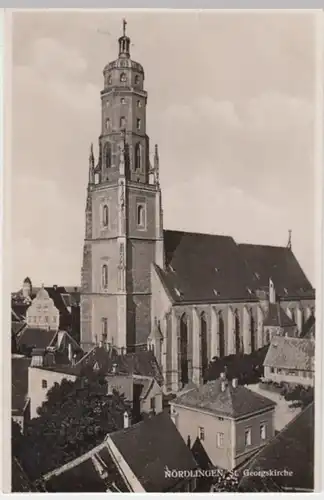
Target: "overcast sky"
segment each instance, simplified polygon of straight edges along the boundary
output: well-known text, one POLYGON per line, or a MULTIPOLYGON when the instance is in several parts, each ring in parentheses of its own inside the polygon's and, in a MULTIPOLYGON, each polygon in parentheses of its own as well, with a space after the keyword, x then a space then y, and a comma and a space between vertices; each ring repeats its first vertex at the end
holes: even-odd
POLYGON ((309 278, 314 280, 314 173, 315 23, 313 14, 261 13, 100 12, 46 12, 14 13, 13 18, 13 107, 12 194, 13 288, 17 288, 27 274, 34 283, 79 285, 84 231, 84 214, 90 142, 94 142, 96 154, 100 129, 100 91, 103 87, 102 68, 117 57, 117 38, 121 32, 121 21, 124 15, 128 22, 127 29, 132 41, 131 56, 145 67, 145 87, 148 92, 147 128, 152 150, 158 142, 165 228, 232 235, 237 241, 277 245, 287 245, 288 229, 292 229, 293 250, 309 278))

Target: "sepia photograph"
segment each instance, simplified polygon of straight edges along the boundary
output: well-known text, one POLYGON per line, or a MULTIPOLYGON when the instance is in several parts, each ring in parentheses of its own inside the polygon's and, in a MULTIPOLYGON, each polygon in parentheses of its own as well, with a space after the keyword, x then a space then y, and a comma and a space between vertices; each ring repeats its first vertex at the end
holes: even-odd
POLYGON ((315 342, 318 271, 316 260, 316 136, 319 76, 316 12, 128 9, 72 10, 10 11, 10 129, 11 337, 11 394, 10 483, 12 492, 51 493, 122 493, 315 492, 315 342))

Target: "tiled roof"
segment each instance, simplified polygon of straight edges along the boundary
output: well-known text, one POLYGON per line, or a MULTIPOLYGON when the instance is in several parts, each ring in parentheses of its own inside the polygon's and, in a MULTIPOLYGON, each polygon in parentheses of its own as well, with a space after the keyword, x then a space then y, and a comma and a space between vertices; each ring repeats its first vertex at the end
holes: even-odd
POLYGON ((12 318, 14 314, 15 319, 23 320, 26 318, 26 314, 28 307, 29 309, 30 304, 26 304, 21 302, 16 302, 12 301, 11 307, 12 309, 12 318))
POLYGON ((21 415, 26 404, 28 391, 28 369, 30 365, 31 360, 25 357, 17 355, 12 356, 11 364, 12 374, 11 373, 12 385, 12 411, 16 414, 21 415))
POLYGON ((18 351, 24 347, 28 349, 33 348, 44 348, 48 347, 52 340, 56 332, 52 330, 41 329, 26 327, 17 338, 17 345, 18 351))
POLYGON ((232 237, 219 235, 202 234, 165 230, 164 235, 165 256, 166 264, 165 269, 155 267, 172 301, 176 303, 196 302, 213 303, 240 300, 249 301, 256 300, 256 290, 268 287, 270 277, 273 280, 277 294, 286 298, 314 296, 314 291, 293 254, 289 248, 255 245, 237 244, 232 237))
POLYGON ((78 492, 82 493, 85 492, 94 493, 107 492, 108 488, 114 490, 113 484, 118 488, 115 491, 127 492, 128 490, 113 461, 106 447, 105 442, 85 454, 44 476, 45 483, 47 492, 59 493, 78 492))
POLYGON ((75 366, 75 370, 81 370, 85 367, 93 367, 96 363, 102 372, 107 374, 112 372, 114 363, 116 366, 118 374, 139 375, 146 376, 155 378, 159 384, 163 384, 163 377, 160 368, 152 351, 139 351, 135 353, 128 353, 123 355, 119 355, 114 351, 109 351, 103 347, 96 346, 79 361, 75 366))
POLYGON ((165 413, 161 413, 158 415, 147 419, 126 429, 112 433, 109 436, 146 492, 166 492, 171 490, 179 480, 179 478, 170 478, 165 475, 165 468, 167 467, 171 470, 182 470, 186 471, 195 470, 197 466, 192 454, 186 445, 169 415, 165 413))
POLYGON ((277 294, 282 297, 299 297, 314 296, 314 291, 311 284, 304 273, 293 253, 288 247, 279 247, 263 245, 243 244, 238 244, 242 256, 245 260, 251 271, 254 275, 257 274, 260 287, 268 287, 270 277, 274 283, 277 294))
POLYGON ((244 475, 240 483, 240 487, 241 491, 260 491, 264 492, 269 491, 277 491, 282 488, 291 491, 314 490, 314 404, 312 403, 305 410, 300 413, 278 434, 244 467, 251 472, 277 470, 291 470, 293 474, 288 476, 264 477, 254 474, 244 475))
POLYGON ((221 379, 215 381, 211 381, 196 389, 193 389, 175 398, 171 403, 196 409, 205 411, 219 415, 227 416, 233 418, 239 418, 252 413, 263 410, 270 409, 275 407, 275 403, 271 400, 258 394, 243 386, 233 387, 232 382, 226 381, 226 386, 223 392, 221 388, 221 379))
POLYGON ((288 316, 282 308, 279 303, 273 304, 275 303, 269 303, 269 308, 266 315, 264 322, 264 326, 288 327, 292 326, 296 326, 294 322, 288 316))
POLYGON ((290 337, 275 336, 272 339, 266 356, 264 362, 264 366, 279 368, 312 371, 314 370, 314 362, 315 344, 312 339, 305 339, 290 337))

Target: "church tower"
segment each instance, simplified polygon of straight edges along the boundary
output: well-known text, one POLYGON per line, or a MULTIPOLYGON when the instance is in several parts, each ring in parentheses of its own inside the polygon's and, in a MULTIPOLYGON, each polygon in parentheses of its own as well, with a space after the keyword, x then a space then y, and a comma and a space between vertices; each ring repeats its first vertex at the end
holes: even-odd
POLYGON ((153 166, 150 161, 149 139, 146 133, 146 117, 147 93, 144 89, 144 71, 142 66, 130 58, 130 39, 126 34, 126 21, 123 21, 123 35, 118 39, 119 49, 118 58, 103 69, 104 87, 101 93, 101 134, 99 138, 99 153, 97 163, 91 146, 89 160, 89 176, 85 217, 86 221, 81 286, 81 346, 88 351, 94 345, 102 342, 132 351, 146 345, 151 326, 150 322, 151 296, 150 273, 153 261, 163 268, 163 232, 158 149, 155 145, 153 166))

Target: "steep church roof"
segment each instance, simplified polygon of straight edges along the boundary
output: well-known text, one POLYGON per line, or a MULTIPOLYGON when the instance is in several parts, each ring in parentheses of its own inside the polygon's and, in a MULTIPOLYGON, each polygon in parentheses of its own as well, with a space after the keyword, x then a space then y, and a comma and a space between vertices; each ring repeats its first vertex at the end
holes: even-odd
POLYGON ((314 297, 314 291, 290 248, 256 245, 237 244, 231 236, 204 234, 164 230, 164 240, 166 265, 164 270, 155 267, 162 281, 173 301, 178 303, 195 302, 213 303, 239 300, 250 301, 257 301, 256 290, 267 288, 271 277, 275 285, 277 294, 288 300, 293 297, 314 297))

